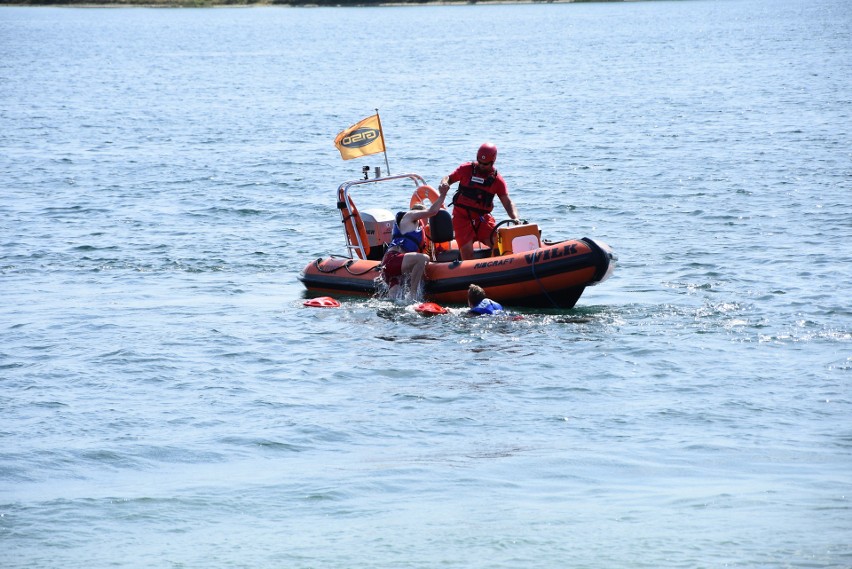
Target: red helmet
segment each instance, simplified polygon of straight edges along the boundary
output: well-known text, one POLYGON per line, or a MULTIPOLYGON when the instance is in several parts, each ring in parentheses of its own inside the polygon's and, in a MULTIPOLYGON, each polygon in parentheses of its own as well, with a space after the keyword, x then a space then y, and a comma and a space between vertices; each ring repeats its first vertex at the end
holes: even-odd
POLYGON ((481 162, 495 162, 497 155, 497 148, 493 143, 487 142, 481 145, 477 153, 477 160, 481 162))

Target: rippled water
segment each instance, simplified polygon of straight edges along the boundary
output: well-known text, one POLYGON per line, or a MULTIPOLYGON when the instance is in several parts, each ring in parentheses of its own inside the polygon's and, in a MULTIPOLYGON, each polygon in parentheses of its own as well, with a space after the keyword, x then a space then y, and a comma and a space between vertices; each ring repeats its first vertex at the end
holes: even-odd
MULTIPOLYGON (((272 8, 193 10, 0 8, 0 460, 0 564, 4 567, 852 567, 852 393, 852 321, 848 291, 852 278, 852 156, 850 140, 851 12, 844 0, 747 0, 353 9, 272 8), (488 138, 500 146, 499 165, 522 216, 540 224, 547 238, 590 237, 609 242, 621 259, 612 279, 586 291, 574 311, 521 311, 521 320, 449 317, 424 318, 387 301, 344 298, 340 310, 305 309, 298 273, 309 260, 344 249, 334 190, 366 165, 385 167, 381 156, 343 163, 332 145, 335 134, 380 108, 392 172, 417 171, 435 183, 488 138)), ((365 193, 357 204, 397 208, 365 193)))

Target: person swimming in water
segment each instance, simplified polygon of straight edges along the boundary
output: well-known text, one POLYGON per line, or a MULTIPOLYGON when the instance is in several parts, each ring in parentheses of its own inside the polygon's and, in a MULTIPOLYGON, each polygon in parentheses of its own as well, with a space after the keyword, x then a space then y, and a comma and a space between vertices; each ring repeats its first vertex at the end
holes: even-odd
POLYGON ((475 284, 470 284, 468 290, 469 315, 486 315, 499 314, 503 312, 503 307, 498 303, 488 298, 484 289, 475 284))

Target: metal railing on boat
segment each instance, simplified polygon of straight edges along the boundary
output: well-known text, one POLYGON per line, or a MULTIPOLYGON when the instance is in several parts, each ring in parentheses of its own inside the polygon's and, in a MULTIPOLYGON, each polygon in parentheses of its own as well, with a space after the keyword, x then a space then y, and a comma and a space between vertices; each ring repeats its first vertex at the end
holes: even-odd
MULTIPOLYGON (((338 209, 341 214, 342 220, 345 224, 346 219, 346 215, 345 211, 357 211, 349 194, 351 188, 359 185, 374 184, 409 179, 414 183, 415 189, 426 184, 425 179, 418 174, 412 173, 401 174, 381 177, 371 179, 367 177, 363 179, 347 181, 340 185, 338 189, 338 209)), ((344 228, 346 242, 346 248, 350 258, 354 258, 354 254, 363 259, 367 258, 366 250, 362 238, 362 234, 357 227, 353 230, 354 238, 354 243, 344 228)), ((359 215, 356 222, 363 223, 359 215)))

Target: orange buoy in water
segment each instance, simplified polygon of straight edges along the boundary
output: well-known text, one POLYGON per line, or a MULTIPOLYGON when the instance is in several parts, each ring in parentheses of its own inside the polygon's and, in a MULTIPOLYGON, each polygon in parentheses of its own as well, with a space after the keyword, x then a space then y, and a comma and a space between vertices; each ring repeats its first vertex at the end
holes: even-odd
POLYGON ((431 302, 426 302, 420 304, 413 309, 420 314, 426 315, 430 315, 447 314, 449 310, 435 303, 431 302))
POLYGON ((331 297, 326 296, 324 297, 318 297, 307 300, 302 304, 309 307, 334 308, 341 306, 340 302, 335 299, 331 297))

